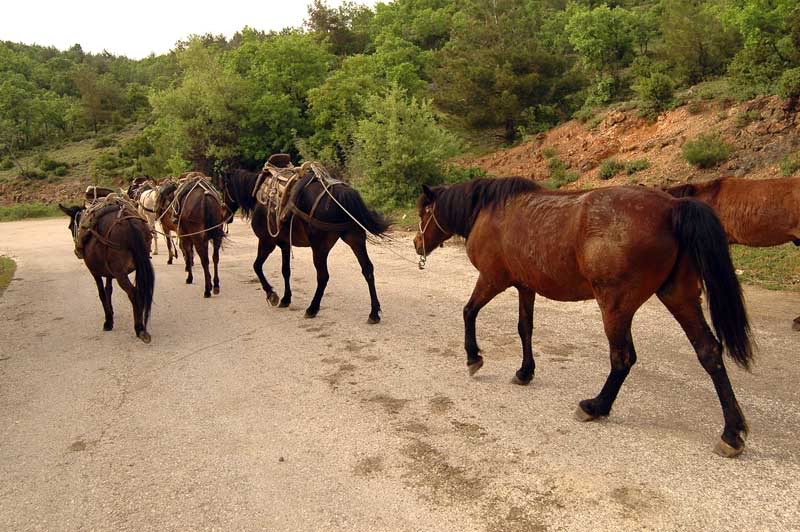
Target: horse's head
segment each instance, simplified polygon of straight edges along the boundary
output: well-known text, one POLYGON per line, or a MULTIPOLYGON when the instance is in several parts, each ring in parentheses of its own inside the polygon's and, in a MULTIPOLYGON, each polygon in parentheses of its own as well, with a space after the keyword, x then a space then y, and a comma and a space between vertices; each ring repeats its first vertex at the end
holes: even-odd
POLYGON ((63 212, 69 217, 70 221, 68 226, 70 231, 73 235, 76 233, 77 227, 79 223, 79 215, 85 210, 85 206, 71 206, 65 207, 59 203, 58 205, 59 209, 63 212))
POLYGON ((437 187, 431 188, 423 184, 422 189, 423 192, 417 200, 417 207, 420 220, 419 225, 419 229, 414 239, 414 245, 417 252, 421 257, 425 257, 451 237, 453 233, 445 229, 436 214, 436 201, 438 197, 445 189, 444 187, 437 187))
POLYGON ((177 187, 177 183, 169 179, 162 181, 161 187, 160 185, 157 190, 158 192, 155 209, 160 216, 169 206, 174 199, 175 194, 177 187))
POLYGON ((215 184, 222 192, 222 199, 229 215, 226 223, 232 223, 236 213, 240 207, 240 205, 236 197, 232 192, 231 187, 231 175, 227 174, 222 174, 219 178, 218 183, 215 184))

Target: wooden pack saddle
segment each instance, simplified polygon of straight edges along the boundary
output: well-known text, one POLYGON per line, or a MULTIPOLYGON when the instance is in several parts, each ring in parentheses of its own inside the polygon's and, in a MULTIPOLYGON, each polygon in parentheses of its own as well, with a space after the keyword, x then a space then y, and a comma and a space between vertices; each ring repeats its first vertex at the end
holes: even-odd
POLYGON ((94 198, 83 211, 81 211, 74 229, 75 254, 79 259, 83 259, 83 248, 89 237, 93 236, 103 243, 110 247, 118 247, 108 240, 108 234, 119 221, 134 218, 147 222, 138 212, 135 203, 124 195, 99 187, 89 186, 86 193, 87 202, 90 195, 94 198), (105 236, 98 233, 95 228, 100 218, 111 212, 117 212, 114 223, 108 229, 105 236))
POLYGON ((265 164, 254 188, 253 195, 257 201, 266 207, 274 215, 279 227, 293 215, 297 215, 301 219, 324 230, 343 230, 350 224, 332 224, 323 222, 315 218, 314 214, 320 202, 332 187, 339 185, 345 185, 342 181, 333 179, 322 166, 314 162, 305 162, 299 167, 293 165, 289 154, 273 154, 265 164), (309 185, 315 178, 323 183, 323 189, 315 199, 309 212, 303 212, 296 206, 296 198, 303 188, 309 185), (306 175, 310 177, 303 186, 298 186, 306 175))

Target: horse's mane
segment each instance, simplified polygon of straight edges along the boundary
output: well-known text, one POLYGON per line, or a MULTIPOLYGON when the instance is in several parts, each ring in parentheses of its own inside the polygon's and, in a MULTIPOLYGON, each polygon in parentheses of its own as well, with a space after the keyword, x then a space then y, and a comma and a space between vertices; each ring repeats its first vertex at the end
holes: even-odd
MULTIPOLYGON (((436 214, 441 217, 448 229, 459 235, 467 237, 479 213, 484 209, 505 204, 509 199, 528 192, 538 191, 543 188, 532 180, 519 177, 509 177, 505 178, 480 178, 446 187, 438 187, 434 190, 436 194, 436 214)), ((418 208, 422 208, 431 202, 423 193, 418 202, 418 208)))
POLYGON ((233 196, 242 212, 245 217, 249 217, 257 205, 253 194, 253 190, 260 173, 242 169, 235 169, 222 177, 223 185, 227 187, 229 193, 233 196))

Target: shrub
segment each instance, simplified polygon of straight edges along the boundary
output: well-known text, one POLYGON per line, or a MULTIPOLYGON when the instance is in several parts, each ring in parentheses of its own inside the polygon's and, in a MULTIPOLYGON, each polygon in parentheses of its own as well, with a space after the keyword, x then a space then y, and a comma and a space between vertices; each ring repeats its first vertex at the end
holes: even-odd
POLYGON ((113 146, 117 144, 116 140, 111 136, 107 135, 103 135, 96 138, 92 146, 97 149, 103 148, 107 148, 113 146))
POLYGON ((608 159, 602 162, 599 169, 598 176, 601 180, 606 180, 610 179, 619 173, 625 170, 625 165, 622 163, 612 158, 613 159, 608 159))
POLYGON ((703 106, 701 102, 696 100, 691 100, 687 106, 687 110, 689 114, 694 115, 700 114, 703 110, 703 106))
POLYGON ((546 148, 543 148, 541 152, 544 157, 550 159, 556 157, 557 153, 557 152, 554 148, 550 147, 546 148))
POLYGON ((443 181, 445 183, 458 183, 470 180, 475 178, 487 176, 487 172, 481 168, 475 167, 467 167, 467 168, 455 166, 449 166, 445 171, 443 181))
POLYGON ((638 172, 649 168, 650 164, 646 159, 640 159, 638 160, 633 160, 628 162, 624 164, 624 169, 627 175, 632 175, 638 172))
POLYGON ((780 165, 781 174, 785 177, 790 177, 800 169, 800 152, 791 155, 787 155, 781 160, 780 165))
POLYGON ((695 138, 686 142, 683 146, 682 153, 685 160, 691 164, 699 168, 710 168, 725 160, 729 157, 732 148, 717 134, 700 134, 695 138))
POLYGON ((12 159, 7 157, 0 160, 0 170, 8 170, 14 167, 14 163, 13 163, 12 159))
POLYGON ((350 161, 350 168, 367 200, 381 207, 390 209, 407 204, 418 196, 422 184, 435 185, 443 182, 445 175, 445 162, 457 153, 459 146, 454 137, 437 123, 430 101, 408 97, 402 88, 395 86, 384 96, 372 96, 366 102, 367 118, 359 121, 354 133, 354 144, 350 161))
POLYGON ((545 186, 556 189, 575 181, 579 178, 579 174, 577 172, 569 170, 567 165, 555 156, 549 160, 548 165, 550 172, 550 178, 545 182, 545 186))
POLYGON ((666 109, 671 103, 673 99, 674 88, 672 80, 665 74, 656 72, 647 77, 640 77, 636 82, 633 87, 638 96, 641 101, 641 110, 647 115, 654 115, 666 109))
POLYGON ((800 97, 800 67, 796 67, 784 71, 777 83, 777 91, 778 95, 784 98, 800 97))
POLYGON ((33 180, 41 180, 46 178, 47 174, 39 168, 27 168, 22 171, 21 176, 26 179, 33 180))
POLYGON ((90 165, 90 173, 93 178, 108 178, 120 174, 120 168, 124 166, 124 162, 117 153, 111 152, 101 153, 90 165))
POLYGON ((734 123, 737 128, 742 129, 761 118, 760 114, 754 110, 749 111, 742 111, 737 115, 734 123))

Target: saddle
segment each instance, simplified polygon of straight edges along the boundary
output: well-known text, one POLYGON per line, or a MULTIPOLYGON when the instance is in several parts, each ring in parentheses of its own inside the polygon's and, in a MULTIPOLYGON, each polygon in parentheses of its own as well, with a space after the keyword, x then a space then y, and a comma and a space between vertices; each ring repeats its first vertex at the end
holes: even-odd
POLYGON ((339 230, 345 228, 349 224, 331 224, 323 222, 314 218, 314 214, 321 200, 331 188, 337 185, 345 185, 342 181, 332 178, 325 168, 315 162, 304 162, 301 166, 297 167, 292 164, 290 156, 286 154, 273 154, 265 164, 253 190, 253 196, 260 204, 264 205, 277 221, 278 229, 293 215, 297 215, 305 221, 322 229, 329 230, 339 230), (297 197, 313 180, 319 180, 323 185, 323 189, 313 203, 312 207, 308 213, 301 211, 296 204, 297 197))
POLYGON ((224 209, 225 206, 222 195, 209 180, 210 178, 199 172, 188 172, 180 175, 178 187, 175 193, 174 210, 173 222, 177 225, 180 219, 180 214, 185 197, 196 188, 200 188, 204 194, 213 197, 224 209))
MULTIPOLYGON (((78 216, 73 236, 75 244, 75 254, 80 259, 84 259, 83 250, 84 246, 90 236, 94 236, 103 243, 111 247, 118 247, 106 238, 115 224, 122 220, 134 218, 147 222, 139 213, 134 203, 124 195, 112 191, 102 196, 96 196, 78 216), (95 228, 100 219, 104 216, 113 212, 117 213, 115 221, 104 236, 98 233, 95 228)), ((85 196, 89 197, 89 189, 99 189, 102 188, 89 186, 85 196)), ((92 194, 96 194, 96 190, 92 190, 92 194)))
POLYGON ((89 185, 84 194, 84 206, 88 208, 91 205, 99 199, 106 197, 110 194, 114 194, 115 190, 106 187, 102 187, 94 185, 89 185))

